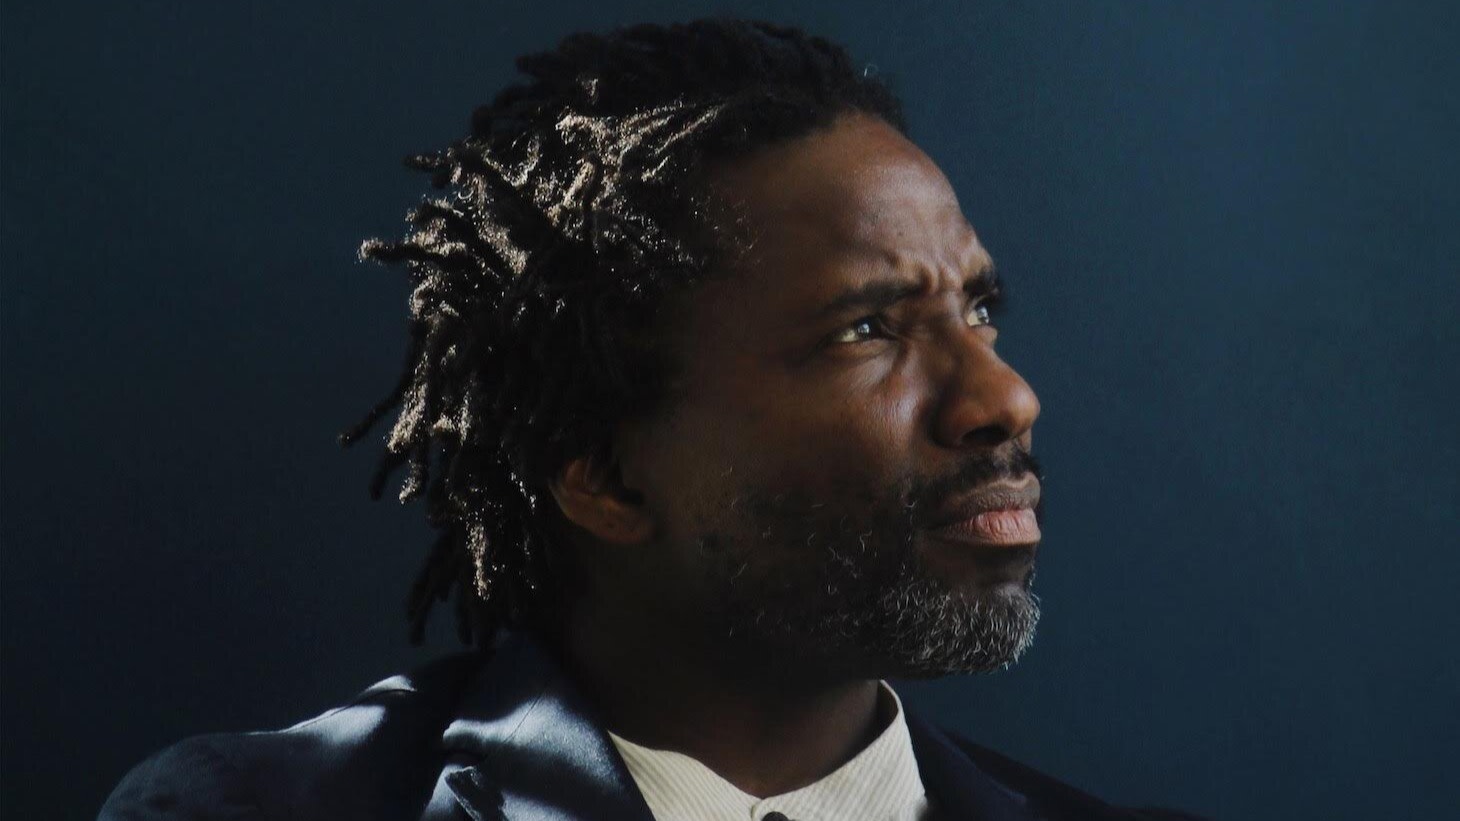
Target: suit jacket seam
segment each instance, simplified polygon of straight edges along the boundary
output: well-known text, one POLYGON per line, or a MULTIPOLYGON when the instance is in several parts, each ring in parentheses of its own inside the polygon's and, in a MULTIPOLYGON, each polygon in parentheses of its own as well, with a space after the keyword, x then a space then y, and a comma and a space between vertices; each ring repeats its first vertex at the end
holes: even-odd
POLYGON ((358 696, 351 701, 328 710, 320 714, 280 730, 264 731, 264 734, 284 734, 307 730, 316 724, 331 718, 347 710, 363 705, 380 697, 416 693, 415 689, 402 687, 383 690, 372 690, 358 696))

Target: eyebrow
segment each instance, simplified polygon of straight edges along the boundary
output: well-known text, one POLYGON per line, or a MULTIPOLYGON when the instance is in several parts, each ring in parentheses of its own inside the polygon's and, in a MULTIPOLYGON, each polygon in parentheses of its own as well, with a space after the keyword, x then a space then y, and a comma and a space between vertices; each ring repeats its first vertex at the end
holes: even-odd
MULTIPOLYGON (((884 310, 900 302, 918 295, 924 290, 924 284, 917 281, 895 279, 884 279, 873 281, 845 290, 828 301, 817 310, 817 319, 824 319, 848 312, 854 308, 872 313, 884 310)), ((970 298, 998 292, 1002 286, 996 269, 991 265, 980 269, 964 285, 963 290, 970 298)))

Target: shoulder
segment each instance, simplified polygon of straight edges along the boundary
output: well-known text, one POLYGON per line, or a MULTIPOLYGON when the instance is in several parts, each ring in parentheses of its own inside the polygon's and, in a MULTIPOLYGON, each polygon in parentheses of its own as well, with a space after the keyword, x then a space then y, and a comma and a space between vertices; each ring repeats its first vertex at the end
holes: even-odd
POLYGON ((484 658, 476 654, 460 654, 437 660, 409 674, 392 677, 373 686, 348 703, 281 731, 201 735, 168 747, 139 764, 124 777, 101 810, 100 821, 128 821, 145 818, 172 821, 254 820, 287 817, 311 818, 309 807, 324 807, 329 817, 403 817, 402 808, 424 804, 443 766, 441 736, 464 687, 484 658))

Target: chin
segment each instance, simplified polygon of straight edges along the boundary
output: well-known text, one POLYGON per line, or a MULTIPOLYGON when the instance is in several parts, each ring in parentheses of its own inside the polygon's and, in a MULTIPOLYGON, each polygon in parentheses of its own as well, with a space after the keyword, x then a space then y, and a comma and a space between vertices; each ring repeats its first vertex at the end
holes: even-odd
POLYGON ((1032 644, 1040 614, 1039 599, 1032 591, 1034 572, 1031 547, 1026 558, 996 572, 967 575, 954 581, 933 575, 886 598, 874 620, 881 629, 863 633, 865 656, 874 660, 883 676, 906 678, 933 678, 949 675, 993 672, 1013 666, 1032 644))
POLYGON ((940 542, 931 544, 923 551, 922 557, 925 567, 949 588, 965 595, 978 596, 1016 589, 1027 592, 1033 583, 1038 545, 992 546, 940 542))

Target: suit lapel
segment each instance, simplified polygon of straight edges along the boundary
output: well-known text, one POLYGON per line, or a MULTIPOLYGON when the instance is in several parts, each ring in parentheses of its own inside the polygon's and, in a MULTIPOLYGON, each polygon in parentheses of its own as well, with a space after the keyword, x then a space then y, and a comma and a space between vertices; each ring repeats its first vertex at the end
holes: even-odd
MULTIPOLYGON (((610 821, 655 821, 616 749, 591 717, 555 661, 543 649, 524 636, 510 636, 497 648, 491 661, 483 666, 463 697, 461 711, 442 737, 450 759, 442 787, 474 821, 566 821, 571 818, 610 821)), ((1035 821, 1039 818, 1022 795, 1000 784, 984 772, 943 733, 909 712, 906 717, 921 778, 941 821, 1035 821)))
POLYGON ((1030 808, 1024 796, 1003 786, 985 773, 941 731, 908 712, 906 717, 921 778, 938 821, 1035 821, 1041 817, 1030 808))
POLYGON ((474 821, 563 821, 567 819, 606 819, 610 821, 654 821, 648 808, 611 741, 589 717, 576 693, 546 651, 524 637, 511 637, 502 644, 468 690, 460 716, 448 726, 442 740, 457 764, 445 776, 445 785, 474 821))

